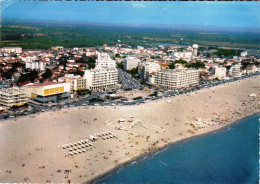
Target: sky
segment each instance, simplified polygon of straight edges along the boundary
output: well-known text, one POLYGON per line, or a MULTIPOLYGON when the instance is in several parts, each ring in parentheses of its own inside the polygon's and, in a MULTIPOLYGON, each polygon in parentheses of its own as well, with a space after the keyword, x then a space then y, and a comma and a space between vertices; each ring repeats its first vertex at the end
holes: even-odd
POLYGON ((176 25, 203 26, 214 26, 240 28, 260 28, 260 2, 151 2, 107 2, 87 1, 83 2, 77 1, 20 1, 16 0, 14 3, 2 10, 2 19, 25 19, 51 21, 80 22, 102 23, 125 24, 153 24, 176 25))

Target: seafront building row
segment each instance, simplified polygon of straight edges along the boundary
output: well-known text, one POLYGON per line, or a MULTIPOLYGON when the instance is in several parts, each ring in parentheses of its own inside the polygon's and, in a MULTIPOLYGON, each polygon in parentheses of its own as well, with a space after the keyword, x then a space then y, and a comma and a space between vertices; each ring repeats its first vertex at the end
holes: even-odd
POLYGON ((155 73, 154 85, 160 87, 168 89, 178 88, 190 86, 195 85, 197 85, 199 81, 199 74, 198 70, 190 69, 179 69, 171 70, 167 69, 155 73))
MULTIPOLYGON (((187 59, 187 63, 192 63, 197 62, 197 59, 203 59, 198 51, 198 45, 195 44, 182 51, 177 48, 172 48, 167 51, 172 54, 166 56, 162 50, 145 49, 142 47, 138 47, 135 53, 125 55, 125 57, 120 56, 116 56, 115 60, 110 57, 117 53, 126 53, 135 50, 131 49, 120 49, 116 52, 108 51, 110 54, 100 52, 95 49, 85 49, 73 48, 73 53, 76 57, 70 58, 70 54, 64 51, 64 47, 57 47, 51 48, 55 51, 26 51, 24 54, 21 47, 10 47, 0 48, 3 55, 0 62, 5 63, 3 70, 7 71, 12 67, 11 63, 22 61, 21 63, 26 65, 24 67, 18 66, 14 76, 18 77, 22 74, 26 73, 26 69, 32 70, 35 69, 40 73, 38 76, 42 75, 47 68, 52 70, 51 82, 40 83, 39 78, 33 83, 20 84, 22 88, 1 89, 0 104, 7 107, 18 106, 27 102, 31 98, 39 102, 56 102, 62 99, 73 97, 75 92, 85 90, 101 91, 120 87, 119 80, 119 74, 117 69, 116 60, 118 63, 122 62, 125 70, 131 70, 137 67, 139 76, 142 82, 151 86, 168 89, 180 88, 193 86, 198 84, 200 79, 210 80, 216 78, 220 80, 227 79, 230 77, 236 78, 242 75, 241 69, 242 65, 238 62, 239 58, 233 61, 216 58, 213 60, 208 59, 204 68, 196 69, 191 69, 185 68, 185 64, 175 63, 175 69, 169 69, 169 63, 179 59, 187 59), (78 62, 82 56, 83 51, 85 56, 98 57, 95 61, 95 67, 91 69, 86 64, 78 62), (66 65, 59 63, 63 55, 68 58, 66 65), (83 76, 71 74, 80 68, 84 75, 83 76), (201 74, 208 72, 212 74, 206 78, 201 74), (26 98, 18 98, 17 93, 23 94, 26 98), (165 55, 160 59, 156 59, 159 55, 165 55), (227 64, 223 64, 224 60, 227 64), (229 65, 229 70, 226 69, 229 65), (16 55, 13 59, 13 55, 16 55), (222 63, 222 65, 217 64, 222 63)), ((259 66, 251 66, 246 68, 247 73, 259 71, 259 66)), ((242 58, 249 54, 244 52, 240 54, 242 58)), ((105 47, 105 50, 109 50, 110 47, 105 47)))

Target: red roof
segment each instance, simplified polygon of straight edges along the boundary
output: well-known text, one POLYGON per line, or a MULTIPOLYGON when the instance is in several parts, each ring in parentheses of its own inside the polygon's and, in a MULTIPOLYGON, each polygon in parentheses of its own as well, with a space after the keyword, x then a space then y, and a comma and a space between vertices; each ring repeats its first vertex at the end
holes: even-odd
POLYGON ((20 83, 20 86, 22 86, 26 85, 30 83, 29 81, 25 81, 25 82, 20 83))

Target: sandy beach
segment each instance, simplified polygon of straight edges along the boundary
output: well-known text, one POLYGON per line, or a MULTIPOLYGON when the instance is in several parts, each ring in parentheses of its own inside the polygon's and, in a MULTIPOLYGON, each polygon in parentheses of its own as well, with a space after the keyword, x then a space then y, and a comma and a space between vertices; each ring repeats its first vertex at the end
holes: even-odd
POLYGON ((166 98, 140 105, 132 106, 116 106, 110 107, 98 106, 65 108, 56 112, 51 111, 37 114, 33 118, 30 116, 20 117, 16 120, 0 121, 0 182, 34 182, 41 183, 50 182, 54 183, 61 182, 82 183, 90 181, 107 172, 121 164, 177 141, 220 129, 245 117, 259 112, 259 86, 260 76, 257 76, 239 81, 175 97, 166 98), (93 146, 84 146, 85 152, 70 156, 68 148, 62 149, 62 145, 76 142, 87 139, 93 146), (198 118, 205 120, 214 120, 212 124, 204 127, 190 125, 198 118), (117 137, 107 138, 97 135, 106 132, 110 132, 117 137), (95 141, 89 141, 89 134, 96 134, 98 139, 95 141), (249 93, 255 93, 258 97, 249 97, 249 93), (118 122, 119 119, 125 119, 125 122, 118 122))

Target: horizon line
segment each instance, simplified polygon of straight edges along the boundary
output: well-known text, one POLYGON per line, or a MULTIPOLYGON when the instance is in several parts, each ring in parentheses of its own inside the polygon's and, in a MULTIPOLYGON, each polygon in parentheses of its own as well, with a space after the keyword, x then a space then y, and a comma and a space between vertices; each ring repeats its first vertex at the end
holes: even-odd
POLYGON ((253 32, 260 33, 260 26, 259 28, 255 27, 238 27, 220 26, 208 25, 180 24, 162 24, 158 23, 158 24, 137 23, 114 23, 94 22, 88 22, 78 21, 72 20, 74 21, 58 20, 47 20, 27 19, 20 19, 6 18, 2 18, 1 23, 1 24, 20 23, 18 24, 27 23, 52 24, 57 23, 58 23, 62 25, 83 25, 104 26, 109 26, 122 27, 143 28, 167 29, 173 29, 173 28, 181 30, 186 29, 184 30, 190 29, 188 30, 192 29, 194 31, 225 31, 229 32, 231 31, 244 32, 242 31, 249 32, 253 32), (161 27, 156 27, 156 26, 160 26, 161 27))

